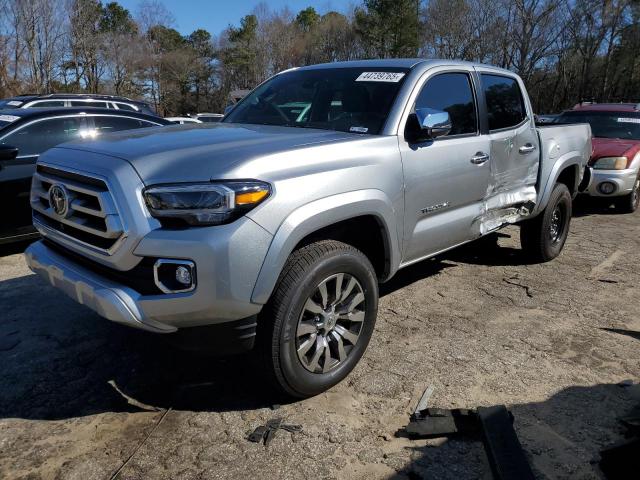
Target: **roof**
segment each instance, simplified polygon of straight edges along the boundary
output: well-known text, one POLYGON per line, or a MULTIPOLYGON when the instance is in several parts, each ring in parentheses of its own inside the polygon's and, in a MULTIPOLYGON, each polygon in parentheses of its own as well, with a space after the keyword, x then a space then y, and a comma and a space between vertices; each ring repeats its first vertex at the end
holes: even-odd
POLYGON ((573 111, 599 111, 622 112, 640 112, 640 104, 634 103, 582 103, 574 106, 573 111))
POLYGON ((34 108, 22 109, 6 109, 0 110, 0 116, 4 115, 25 118, 36 118, 61 116, 65 116, 84 113, 94 115, 125 116, 149 120, 163 124, 170 123, 162 118, 138 112, 117 110, 115 109, 108 109, 96 107, 89 108, 79 107, 61 107, 59 108, 46 108, 38 109, 34 108))
POLYGON ((349 61, 333 62, 306 66, 299 69, 302 70, 307 70, 329 68, 352 68, 375 67, 402 68, 409 69, 419 63, 422 63, 428 60, 418 58, 410 59, 395 58, 393 59, 381 59, 361 60, 349 61))
POLYGON ((436 59, 412 58, 393 58, 389 59, 380 59, 360 60, 340 62, 334 62, 307 66, 290 70, 310 70, 336 68, 394 68, 410 70, 419 65, 424 70, 431 67, 442 66, 462 66, 460 65, 492 70, 496 72, 503 72, 511 75, 515 75, 514 73, 505 69, 486 64, 477 63, 458 60, 436 59))
POLYGON ((123 96, 99 94, 79 93, 50 93, 48 94, 28 94, 18 95, 14 97, 3 99, 4 100, 13 100, 25 102, 37 99, 75 99, 80 98, 118 101, 123 101, 137 103, 146 103, 139 100, 134 100, 123 96))

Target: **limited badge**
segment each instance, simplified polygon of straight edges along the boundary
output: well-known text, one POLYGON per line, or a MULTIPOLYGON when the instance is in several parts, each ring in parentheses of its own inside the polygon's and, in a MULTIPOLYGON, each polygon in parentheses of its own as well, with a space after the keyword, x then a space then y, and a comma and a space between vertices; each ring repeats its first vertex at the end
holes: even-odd
POLYGON ((363 82, 385 82, 396 83, 400 81, 405 75, 405 73, 395 72, 362 72, 356 80, 356 81, 363 82))

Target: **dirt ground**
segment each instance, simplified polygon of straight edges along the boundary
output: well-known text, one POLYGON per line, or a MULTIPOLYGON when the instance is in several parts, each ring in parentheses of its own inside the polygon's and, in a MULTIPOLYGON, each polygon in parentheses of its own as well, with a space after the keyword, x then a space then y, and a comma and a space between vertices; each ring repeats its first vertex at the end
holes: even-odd
POLYGON ((241 357, 221 359, 203 358, 173 349, 156 336, 112 324, 49 288, 26 268, 20 246, 4 247, 0 261, 0 479, 59 479, 264 479, 330 478, 343 479, 424 478, 445 479, 491 478, 482 443, 474 439, 414 441, 396 436, 428 384, 436 386, 430 405, 445 408, 506 404, 515 416, 515 427, 537 478, 601 478, 595 462, 600 449, 623 438, 617 419, 629 412, 640 399, 640 301, 640 215, 618 215, 596 205, 582 205, 573 221, 567 246, 559 259, 544 265, 523 265, 515 226, 500 233, 497 247, 486 241, 469 245, 407 269, 382 288, 379 316, 372 342, 359 366, 342 384, 315 398, 279 406, 265 391, 251 362, 241 357), (279 432, 268 448, 246 441, 247 432, 275 416, 303 426, 302 433, 279 432))

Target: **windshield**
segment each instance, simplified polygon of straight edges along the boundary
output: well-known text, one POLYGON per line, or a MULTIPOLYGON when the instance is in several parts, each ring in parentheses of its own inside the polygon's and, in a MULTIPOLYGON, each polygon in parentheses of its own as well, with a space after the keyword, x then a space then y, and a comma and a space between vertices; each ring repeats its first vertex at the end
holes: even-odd
POLYGON ((640 140, 640 112, 626 112, 578 111, 576 112, 565 112, 557 119, 556 123, 589 123, 594 137, 620 139, 627 139, 640 140))
POLYGON ((408 69, 372 67, 367 69, 361 68, 332 68, 313 70, 296 70, 280 74, 260 86, 246 97, 224 118, 223 122, 325 129, 345 132, 379 134, 385 122, 408 69))

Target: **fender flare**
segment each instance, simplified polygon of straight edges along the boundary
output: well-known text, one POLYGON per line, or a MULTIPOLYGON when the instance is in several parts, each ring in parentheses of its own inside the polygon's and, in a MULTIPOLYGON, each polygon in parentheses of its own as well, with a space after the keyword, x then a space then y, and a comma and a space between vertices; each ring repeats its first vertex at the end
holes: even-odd
POLYGON ((558 180, 562 171, 569 167, 577 166, 577 173, 574 185, 574 188, 576 192, 582 179, 581 172, 584 172, 584 160, 581 152, 577 151, 570 151, 558 158, 555 162, 548 177, 546 184, 543 185, 543 190, 539 198, 540 198, 536 207, 535 212, 537 214, 544 210, 546 207, 554 187, 558 180))
POLYGON ((300 241, 314 232, 338 222, 366 215, 372 215, 378 220, 386 236, 385 243, 390 268, 389 277, 395 272, 400 262, 400 243, 396 221, 396 213, 391 201, 382 191, 375 189, 368 189, 349 192, 322 198, 299 207, 286 218, 275 233, 260 271, 251 298, 252 303, 265 304, 271 296, 281 272, 289 256, 300 241))

